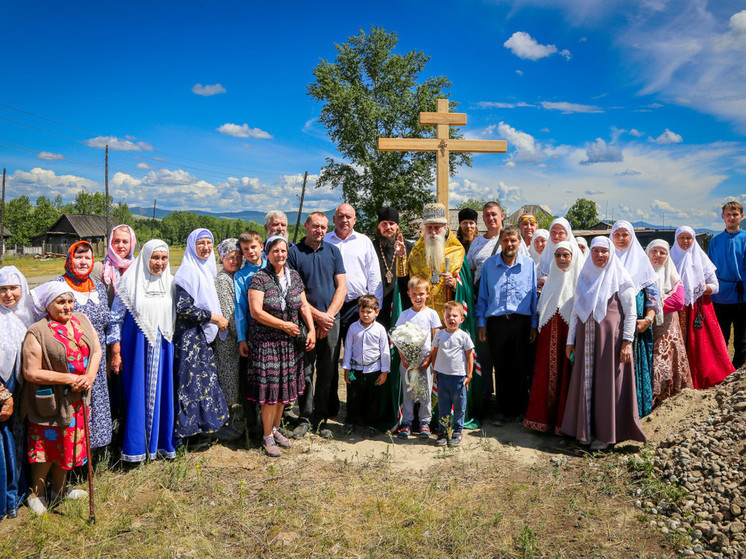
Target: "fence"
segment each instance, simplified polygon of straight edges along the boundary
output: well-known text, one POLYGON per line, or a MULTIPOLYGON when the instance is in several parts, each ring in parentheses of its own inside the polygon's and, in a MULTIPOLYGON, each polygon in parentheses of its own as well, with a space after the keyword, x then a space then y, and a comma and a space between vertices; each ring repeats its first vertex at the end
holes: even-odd
MULTIPOLYGON (((39 247, 15 245, 14 247, 6 246, 6 254, 20 256, 40 256, 49 253, 64 255, 68 252, 69 244, 62 244, 44 243, 39 247)), ((106 248, 103 242, 93 243, 94 252, 96 256, 101 257, 105 252, 106 248)))

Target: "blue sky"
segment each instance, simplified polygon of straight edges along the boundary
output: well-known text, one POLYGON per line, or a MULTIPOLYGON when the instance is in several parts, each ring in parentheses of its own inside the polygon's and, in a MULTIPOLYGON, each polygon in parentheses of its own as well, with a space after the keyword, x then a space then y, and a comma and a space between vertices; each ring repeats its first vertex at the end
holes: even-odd
MULTIPOLYGON (((450 95, 468 115, 466 137, 508 140, 508 154, 478 154, 472 168, 461 167, 451 181, 451 205, 467 198, 501 198, 512 211, 524 203, 542 203, 561 216, 578 196, 593 199, 608 217, 720 228, 719 207, 728 198, 746 199, 746 6, 741 2, 689 0, 581 0, 453 1, 287 3, 226 2, 5 2, 0 9, 3 31, 0 35, 0 165, 8 169, 8 197, 49 195, 71 200, 80 189, 103 189, 103 144, 110 143, 110 190, 117 201, 164 208, 220 211, 297 209, 303 172, 308 169, 312 186, 326 157, 339 157, 317 120, 321 107, 305 93, 318 59, 334 60, 336 44, 374 24, 399 35, 399 52, 417 49, 432 57, 422 78, 443 73, 453 82, 450 95)), ((311 188, 305 208, 327 210, 339 203, 341 192, 311 188)))

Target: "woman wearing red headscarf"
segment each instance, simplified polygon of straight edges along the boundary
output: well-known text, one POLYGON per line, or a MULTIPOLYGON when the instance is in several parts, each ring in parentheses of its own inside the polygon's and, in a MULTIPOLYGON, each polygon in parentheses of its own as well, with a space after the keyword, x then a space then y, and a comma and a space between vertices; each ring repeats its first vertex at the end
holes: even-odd
MULTIPOLYGON (((111 360, 119 364, 116 370, 121 366, 121 358, 119 352, 119 340, 117 336, 118 331, 114 329, 109 308, 106 289, 103 283, 90 278, 94 263, 94 254, 92 245, 86 241, 78 241, 69 248, 65 265, 65 273, 57 278, 55 281, 66 282, 72 290, 75 299, 73 311, 85 314, 95 329, 102 349, 108 344, 112 345, 111 360)), ((111 443, 112 427, 109 392, 107 381, 107 352, 103 350, 103 356, 91 390, 90 439, 91 448, 103 447, 111 443)))

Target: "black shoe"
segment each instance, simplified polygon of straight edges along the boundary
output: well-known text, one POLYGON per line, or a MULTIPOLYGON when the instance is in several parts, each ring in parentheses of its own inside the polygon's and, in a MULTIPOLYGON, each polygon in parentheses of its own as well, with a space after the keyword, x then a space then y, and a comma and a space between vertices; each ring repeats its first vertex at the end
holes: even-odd
POLYGON ((377 436, 378 432, 376 428, 370 426, 365 428, 365 436, 368 437, 373 437, 377 436))
POLYGON ((343 427, 343 431, 347 434, 351 434, 354 430, 354 424, 350 423, 345 423, 343 427))
POLYGON ((319 437, 326 439, 332 439, 333 435, 332 431, 326 427, 327 424, 325 420, 315 426, 314 430, 319 437))
POLYGON ((308 432, 310 428, 310 423, 303 422, 296 426, 291 433, 290 438, 295 439, 303 439, 308 432))

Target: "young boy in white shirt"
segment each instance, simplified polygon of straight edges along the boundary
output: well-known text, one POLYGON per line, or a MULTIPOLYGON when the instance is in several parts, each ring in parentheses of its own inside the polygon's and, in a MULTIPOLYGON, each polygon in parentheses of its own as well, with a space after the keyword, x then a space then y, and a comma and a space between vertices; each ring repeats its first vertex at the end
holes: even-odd
POLYGON ((459 328, 464 320, 464 312, 461 303, 454 301, 447 301, 443 309, 445 328, 435 334, 429 362, 433 363, 434 374, 438 387, 439 434, 436 444, 440 446, 450 445, 457 446, 461 443, 466 407, 466 398, 468 387, 472 377, 474 358, 474 344, 468 333, 459 328), (448 437, 448 426, 452 426, 452 434, 449 441, 448 437), (453 416, 451 419, 451 408, 453 408, 453 416))
MULTIPOLYGON (((431 433, 429 425, 432 417, 431 406, 431 396, 433 380, 429 357, 432 337, 441 325, 440 317, 436 311, 426 306, 430 283, 427 279, 419 276, 413 276, 408 283, 408 294, 413 306, 402 313, 397 320, 396 327, 410 321, 426 330, 429 334, 422 350, 419 368, 426 377, 427 387, 427 396, 420 404, 418 417, 420 438, 429 440, 431 433)), ((400 351, 399 353, 401 359, 400 372, 402 380, 403 403, 402 424, 398 432, 400 438, 406 439, 410 436, 412 423, 414 419, 414 406, 415 402, 412 398, 412 394, 407 388, 406 371, 409 365, 400 351)))
POLYGON ((388 335, 384 327, 376 321, 379 311, 379 301, 374 295, 364 295, 358 299, 359 320, 351 325, 346 335, 344 357, 342 366, 348 390, 347 415, 345 426, 345 432, 352 431, 355 425, 365 426, 367 436, 373 436, 377 433, 375 426, 378 421, 382 386, 386 382, 390 367, 390 352, 388 335))

